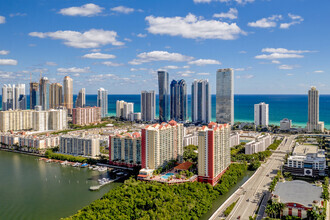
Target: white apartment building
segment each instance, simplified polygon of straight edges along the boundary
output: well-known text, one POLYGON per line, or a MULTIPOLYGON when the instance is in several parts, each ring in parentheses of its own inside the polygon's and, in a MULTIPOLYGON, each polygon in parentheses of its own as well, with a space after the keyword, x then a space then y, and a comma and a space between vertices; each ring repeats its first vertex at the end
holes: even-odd
POLYGON ((14 130, 12 131, 21 130, 28 130, 32 128, 32 120, 33 122, 32 115, 32 111, 30 110, 9 110, 7 111, 0 111, 0 130, 3 131, 7 131, 14 130))
POLYGON ((268 126, 269 122, 269 104, 267 104, 263 102, 254 105, 254 120, 255 126, 268 126))
POLYGON ((183 146, 185 147, 189 145, 193 145, 198 146, 198 132, 194 132, 193 134, 188 134, 184 136, 183 141, 183 146))
POLYGON ((22 135, 6 133, 1 133, 0 136, 0 141, 3 147, 12 147, 16 144, 23 148, 26 147, 39 149, 43 149, 52 148, 58 146, 59 146, 59 137, 57 136, 40 136, 26 135, 22 135))
POLYGON ((142 117, 141 118, 141 113, 139 112, 137 113, 133 113, 129 114, 129 120, 132 121, 141 121, 142 117))
POLYGON ((245 145, 245 154, 252 154, 260 152, 265 151, 271 143, 272 141, 271 135, 267 134, 256 138, 256 140, 250 142, 245 145))
POLYGON ((284 118, 284 119, 280 121, 280 130, 286 131, 291 129, 292 125, 292 120, 290 120, 286 118, 284 118))
POLYGON ((240 144, 240 134, 237 132, 233 132, 235 133, 231 133, 230 136, 230 147, 232 147, 236 146, 240 144))
POLYGON ((65 135, 60 137, 60 143, 59 152, 64 154, 68 154, 78 156, 84 156, 95 157, 99 155, 100 153, 100 135, 78 136, 65 135))

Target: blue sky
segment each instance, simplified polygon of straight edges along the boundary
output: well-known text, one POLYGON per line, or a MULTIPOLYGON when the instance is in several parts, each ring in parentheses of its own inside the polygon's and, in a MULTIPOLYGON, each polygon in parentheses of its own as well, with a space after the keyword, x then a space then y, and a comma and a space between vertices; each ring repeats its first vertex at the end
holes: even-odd
POLYGON ((79 0, 0 0, 0 84, 17 83, 28 83, 32 72, 34 82, 38 79, 40 71, 53 82, 62 82, 65 75, 71 76, 74 81, 74 93, 85 87, 88 94, 96 94, 98 87, 104 87, 112 94, 138 94, 142 90, 157 89, 157 69, 167 69, 171 79, 185 79, 190 86, 194 79, 210 79, 212 90, 215 94, 215 73, 218 68, 235 68, 235 94, 306 94, 309 87, 313 85, 319 89, 321 94, 329 94, 329 65, 330 46, 329 42, 330 2, 323 0, 170 0, 79 0))

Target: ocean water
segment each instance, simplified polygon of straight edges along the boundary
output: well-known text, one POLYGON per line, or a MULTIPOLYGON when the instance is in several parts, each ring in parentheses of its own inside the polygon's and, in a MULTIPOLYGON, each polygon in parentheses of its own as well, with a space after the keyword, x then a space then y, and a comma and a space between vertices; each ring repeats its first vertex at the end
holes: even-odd
MULTIPOLYGON (((288 118, 292 120, 294 126, 301 127, 305 127, 307 122, 308 112, 308 95, 235 95, 234 106, 235 122, 254 122, 254 104, 262 102, 269 104, 269 123, 279 125, 280 120, 284 118, 288 118)), ((140 95, 108 95, 108 112, 109 116, 114 116, 116 113, 116 101, 121 100, 134 103, 134 112, 140 112, 141 104, 140 95)), ((330 95, 320 95, 320 121, 324 121, 326 128, 330 129, 330 95)), ((96 106, 97 102, 97 95, 86 95, 86 104, 89 106, 96 106)), ((215 121, 216 103, 216 95, 211 95, 212 109, 212 120, 215 121)), ((191 117, 191 96, 188 94, 188 116, 191 117)), ((158 115, 158 96, 156 96, 156 118, 158 115)), ((28 98, 28 108, 29 106, 29 95, 28 98)), ((76 98, 76 95, 74 95, 74 102, 76 98)))

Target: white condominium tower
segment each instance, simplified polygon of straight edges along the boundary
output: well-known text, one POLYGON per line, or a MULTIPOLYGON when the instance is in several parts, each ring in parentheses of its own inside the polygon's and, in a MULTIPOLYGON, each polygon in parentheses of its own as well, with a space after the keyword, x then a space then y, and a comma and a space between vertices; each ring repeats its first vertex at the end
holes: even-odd
POLYGON ((164 122, 160 124, 148 125, 141 131, 142 135, 141 148, 141 156, 142 168, 155 169, 162 167, 172 160, 177 160, 182 163, 183 153, 183 143, 184 129, 183 124, 179 124, 173 120, 168 123, 164 122))
POLYGON ((82 88, 79 92, 77 97, 76 100, 75 104, 75 108, 84 108, 86 105, 86 97, 85 88, 82 88))
POLYGON ((117 100, 116 105, 116 117, 120 118, 121 116, 124 119, 129 119, 130 114, 134 113, 134 103, 128 102, 126 102, 122 100, 121 101, 117 100))
POLYGON ((324 132, 324 122, 319 122, 319 94, 318 90, 314 87, 312 87, 308 92, 308 114, 307 131, 310 132, 319 131, 324 132))
POLYGON ((63 81, 64 93, 63 106, 67 108, 69 114, 72 114, 73 104, 73 80, 69 76, 65 76, 63 81))
POLYGON ((11 85, 7 85, 5 84, 2 89, 2 110, 5 111, 10 109, 14 110, 19 109, 23 109, 21 110, 27 109, 27 102, 25 92, 25 84, 11 85))
POLYGON ((62 88, 63 88, 61 84, 59 83, 52 83, 50 86, 50 94, 49 107, 53 109, 60 108, 58 107, 62 106, 63 100, 62 95, 63 97, 62 92, 63 91, 62 88))
POLYGON ((214 186, 227 169, 231 162, 230 149, 230 125, 226 124, 218 124, 211 122, 208 126, 204 126, 199 130, 198 135, 198 182, 204 182, 209 183, 214 186))
POLYGON ((123 113, 124 105, 125 101, 121 100, 117 100, 116 103, 116 117, 118 118, 123 117, 123 113))
POLYGON ((141 117, 142 121, 154 121, 155 119, 156 104, 154 103, 156 102, 155 91, 151 90, 153 91, 142 91, 141 94, 141 117))
POLYGON ((263 102, 254 105, 254 120, 255 126, 268 126, 269 122, 269 104, 267 104, 263 102))
POLYGON ((217 70, 216 79, 216 120, 218 123, 225 124, 230 123, 232 126, 234 122, 234 73, 233 69, 229 68, 225 69, 219 69, 217 70))
POLYGON ((191 100, 192 106, 192 122, 207 123, 211 122, 211 99, 210 88, 208 80, 195 80, 192 84, 192 102, 191 100))
POLYGON ((105 88, 100 88, 99 90, 98 88, 97 105, 99 107, 101 107, 101 118, 103 118, 107 116, 108 112, 108 94, 107 90, 103 89, 105 88))

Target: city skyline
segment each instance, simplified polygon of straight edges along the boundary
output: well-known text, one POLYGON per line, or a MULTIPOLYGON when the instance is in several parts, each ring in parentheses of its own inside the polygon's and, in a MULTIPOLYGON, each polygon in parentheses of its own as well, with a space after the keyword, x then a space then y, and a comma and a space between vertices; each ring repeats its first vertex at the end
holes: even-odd
MULTIPOLYGON (((236 94, 304 94, 306 90, 312 86, 318 87, 322 94, 330 94, 330 89, 326 85, 329 79, 326 59, 329 55, 329 46, 327 42, 328 30, 323 28, 324 21, 330 16, 325 12, 329 2, 323 2, 316 5, 310 1, 250 1, 240 4, 235 1, 228 2, 187 0, 179 2, 175 1, 161 1, 156 3, 152 1, 106 2, 100 0, 76 2, 59 1, 55 4, 49 2, 29 1, 28 5, 20 4, 20 0, 14 0, 12 4, 0 3, 0 28, 5 34, 0 37, 3 44, 0 48, 0 78, 4 84, 27 83, 31 72, 33 76, 33 81, 37 81, 41 70, 51 83, 61 82, 64 75, 72 77, 75 83, 73 93, 77 94, 81 87, 86 87, 86 94, 96 94, 98 87, 104 87, 111 94, 139 94, 141 90, 157 90, 157 70, 163 69, 170 73, 169 79, 184 78, 189 86, 196 79, 210 79, 211 94, 215 94, 215 69, 232 67, 236 72, 235 79, 236 94), (206 28, 208 35, 201 31, 200 23, 206 28), (98 40, 88 38, 89 35, 99 36, 98 40), (317 9, 318 16, 312 16, 317 9), (180 31, 186 26, 187 32, 180 31), (176 10, 169 10, 175 5, 176 10), (175 25, 171 26, 172 21, 175 25)), ((192 93, 188 87, 188 94, 192 93)))

